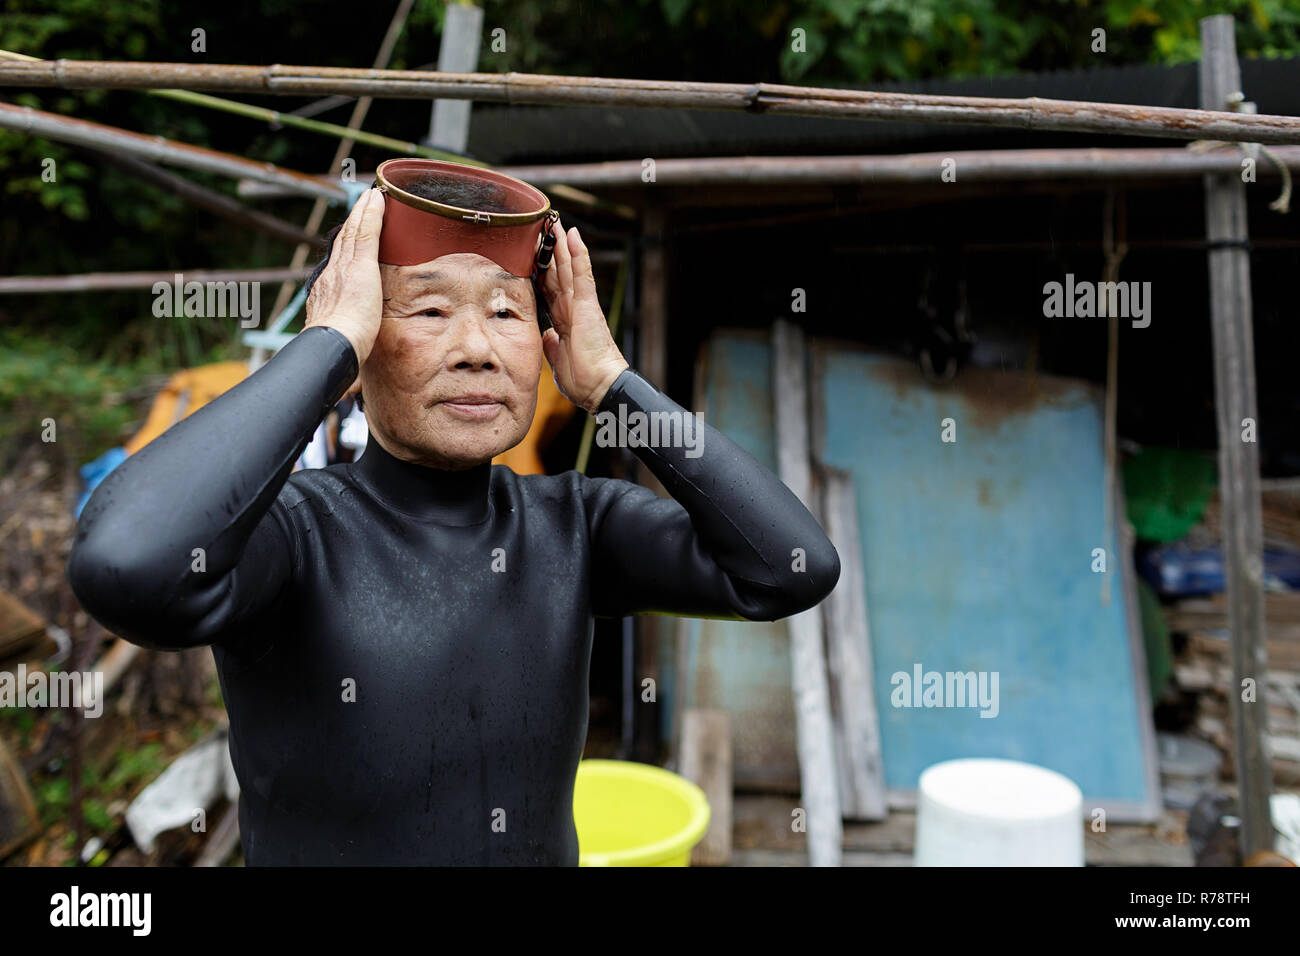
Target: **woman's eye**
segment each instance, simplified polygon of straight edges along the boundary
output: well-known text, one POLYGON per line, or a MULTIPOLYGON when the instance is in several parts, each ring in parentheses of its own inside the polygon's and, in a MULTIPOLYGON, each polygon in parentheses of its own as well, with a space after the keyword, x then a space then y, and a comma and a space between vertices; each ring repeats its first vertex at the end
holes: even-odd
POLYGON ((434 317, 441 317, 442 314, 440 310, 435 308, 431 308, 433 309, 428 309, 423 312, 424 315, 434 317))
POLYGON ((502 310, 497 310, 496 315, 497 318, 510 318, 514 316, 514 312, 504 309, 500 309, 502 310))

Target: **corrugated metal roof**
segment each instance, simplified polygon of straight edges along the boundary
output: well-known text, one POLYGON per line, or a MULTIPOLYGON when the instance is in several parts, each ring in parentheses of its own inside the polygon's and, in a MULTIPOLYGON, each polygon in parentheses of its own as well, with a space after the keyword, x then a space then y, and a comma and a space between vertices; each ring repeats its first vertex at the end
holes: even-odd
MULTIPOLYGON (((1103 141, 1111 145, 1142 143, 1169 145, 1170 141, 976 127, 871 122, 813 117, 765 116, 737 112, 588 107, 506 106, 475 104, 468 145, 472 155, 495 164, 732 155, 772 155, 886 153, 957 149, 1075 146, 1103 141)), ((1190 63, 1167 67, 1145 65, 1089 70, 854 86, 847 88, 991 97, 1039 97, 1173 107, 1197 107, 1197 64, 1190 63)), ((1300 58, 1242 61, 1243 87, 1262 113, 1300 116, 1300 58)))

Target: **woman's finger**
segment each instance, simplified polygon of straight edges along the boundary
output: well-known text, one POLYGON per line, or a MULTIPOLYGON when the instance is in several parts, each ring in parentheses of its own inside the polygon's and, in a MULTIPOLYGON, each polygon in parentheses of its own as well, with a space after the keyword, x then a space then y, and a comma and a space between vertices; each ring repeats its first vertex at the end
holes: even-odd
POLYGON ((573 278, 575 299, 588 299, 597 300, 597 295, 592 266, 589 253, 578 232, 577 227, 573 229, 572 240, 577 249, 576 254, 572 257, 571 270, 573 278))
POLYGON ((552 325, 561 336, 568 333, 570 304, 565 292, 565 286, 562 263, 560 254, 564 239, 561 221, 557 218, 554 228, 556 240, 550 265, 543 280, 548 299, 548 303, 552 325))
POLYGON ((563 227, 562 221, 557 220, 556 226, 557 232, 557 240, 555 250, 555 267, 560 285, 561 293, 567 297, 573 288, 572 266, 567 233, 563 227))
POLYGON ((543 333, 542 340, 543 352, 555 376, 563 361, 563 356, 559 334, 555 327, 547 330, 543 333))
MULTIPOLYGON (((361 231, 362 219, 374 196, 379 193, 376 189, 371 189, 354 203, 342 227, 336 240, 337 250, 341 259, 345 262, 351 260, 355 254, 356 244, 361 231)), ((335 261, 332 255, 331 264, 335 261)))
POLYGON ((357 243, 360 250, 364 250, 368 257, 377 260, 378 248, 386 206, 383 195, 376 189, 371 189, 364 199, 365 204, 358 221, 357 243))

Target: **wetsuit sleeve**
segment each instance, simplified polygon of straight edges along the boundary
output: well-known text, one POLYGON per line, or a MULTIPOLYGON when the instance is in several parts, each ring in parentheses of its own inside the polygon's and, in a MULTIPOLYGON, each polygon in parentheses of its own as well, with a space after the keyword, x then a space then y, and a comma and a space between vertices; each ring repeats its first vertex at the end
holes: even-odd
POLYGON ((590 479, 587 484, 587 510, 592 546, 592 605, 597 617, 647 612, 724 619, 777 620, 816 605, 834 588, 840 573, 839 555, 815 518, 780 479, 720 432, 690 414, 630 368, 617 378, 598 408, 597 423, 616 428, 634 413, 690 416, 697 431, 690 442, 659 443, 657 447, 632 443, 633 450, 673 497, 662 499, 649 489, 620 479, 590 479))
POLYGON ((311 327, 298 334, 261 368, 239 384, 179 422, 123 462, 100 483, 82 511, 67 569, 69 583, 84 608, 109 630, 145 648, 178 649, 233 639, 245 624, 275 602, 291 579, 295 549, 294 527, 278 495, 318 424, 356 378, 356 354, 346 337, 332 328, 311 327))

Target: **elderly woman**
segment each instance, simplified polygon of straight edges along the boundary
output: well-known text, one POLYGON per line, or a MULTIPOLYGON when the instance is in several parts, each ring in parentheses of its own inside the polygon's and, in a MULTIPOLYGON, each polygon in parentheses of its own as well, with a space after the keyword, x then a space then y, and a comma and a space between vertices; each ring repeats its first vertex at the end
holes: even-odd
MULTIPOLYGON (((212 645, 229 714, 231 754, 241 787, 240 826, 248 864, 404 864, 575 865, 579 855, 571 801, 586 732, 593 617, 651 613, 770 621, 812 607, 831 591, 839 575, 839 558, 816 520, 778 479, 719 432, 703 424, 694 449, 639 442, 634 451, 674 497, 667 500, 632 482, 579 475, 520 476, 490 460, 523 440, 533 418, 544 353, 564 397, 591 413, 688 414, 628 366, 610 334, 597 297, 589 255, 577 231, 557 226, 554 265, 530 286, 538 234, 528 236, 525 259, 490 242, 465 241, 471 252, 421 245, 408 224, 393 232, 393 198, 375 188, 356 203, 310 289, 306 327, 261 369, 130 457, 99 486, 84 511, 67 572, 77 597, 104 626, 143 646, 166 649, 212 645), (322 417, 344 393, 360 391, 372 437, 357 462, 289 473, 322 417), (538 306, 547 305, 552 327, 539 329, 538 306), (381 257, 381 237, 401 254, 381 257)), ((481 230, 509 204, 446 194, 423 211, 431 217, 470 209, 481 230)))

